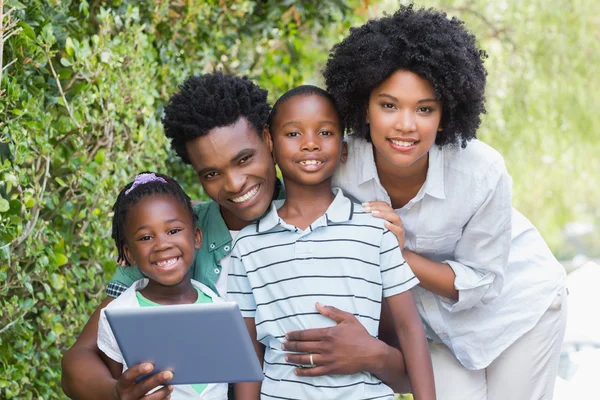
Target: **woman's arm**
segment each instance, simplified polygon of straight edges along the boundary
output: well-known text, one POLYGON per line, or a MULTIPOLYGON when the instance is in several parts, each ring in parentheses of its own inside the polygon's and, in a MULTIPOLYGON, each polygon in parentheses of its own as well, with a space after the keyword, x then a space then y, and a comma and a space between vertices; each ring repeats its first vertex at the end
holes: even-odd
MULTIPOLYGON (((234 390, 235 400, 256 400, 260 399, 261 382, 240 382, 235 384, 234 385, 234 390)), ((248 332, 252 341, 257 356, 262 368, 264 359, 264 345, 257 341, 256 327, 254 318, 244 318, 248 332)))
POLYGON ((459 294, 455 287, 455 282, 456 274, 449 264, 432 261, 411 251, 404 249, 401 253, 419 280, 422 287, 434 293, 448 298, 455 301, 459 299, 459 294))
POLYGON ((416 308, 412 294, 409 290, 404 292, 387 298, 387 299, 394 322, 395 329, 400 342, 400 346, 405 359, 406 368, 415 400, 424 400, 435 399, 435 386, 431 359, 422 323, 416 308))
MULTIPOLYGON (((62 361, 62 386, 66 395, 74 399, 97 400, 116 399, 139 399, 152 389, 167 382, 173 377, 169 371, 154 375, 138 383, 134 382, 138 377, 150 372, 152 368, 151 364, 141 364, 131 367, 117 380, 112 376, 111 372, 101 359, 100 352, 97 346, 98 324, 101 310, 111 302, 114 298, 105 298, 91 316, 75 344, 64 354, 62 361)), ((171 391, 170 387, 166 386, 145 399, 150 400, 158 400, 167 398, 171 391)))

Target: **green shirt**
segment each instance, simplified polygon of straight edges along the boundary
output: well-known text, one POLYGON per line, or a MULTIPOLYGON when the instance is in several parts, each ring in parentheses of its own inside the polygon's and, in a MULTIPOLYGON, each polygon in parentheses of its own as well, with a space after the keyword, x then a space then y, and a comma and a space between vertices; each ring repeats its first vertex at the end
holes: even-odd
MULTIPOLYGON (((202 247, 196 251, 195 260, 190 270, 192 279, 199 281, 221 296, 226 295, 217 292, 215 285, 220 275, 222 269, 220 262, 231 250, 232 240, 229 230, 222 217, 219 205, 212 200, 192 207, 198 218, 196 224, 201 229, 203 236, 202 247)), ((145 278, 137 265, 125 267, 118 267, 109 284, 105 294, 111 297, 117 297, 137 280, 145 278)), ((285 199, 285 190, 280 180, 276 180, 276 199, 285 199)))

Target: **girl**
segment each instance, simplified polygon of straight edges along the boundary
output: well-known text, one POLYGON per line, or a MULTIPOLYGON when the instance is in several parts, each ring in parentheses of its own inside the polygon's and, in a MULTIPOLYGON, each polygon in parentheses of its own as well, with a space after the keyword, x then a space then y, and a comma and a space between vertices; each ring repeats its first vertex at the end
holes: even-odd
MULTIPOLYGON (((206 286, 190 278, 190 268, 195 258, 195 250, 201 248, 202 236, 200 229, 195 226, 195 215, 192 209, 190 200, 176 181, 167 176, 153 173, 143 173, 138 176, 120 192, 113 208, 114 212, 112 236, 118 249, 118 262, 124 262, 128 265, 137 264, 140 270, 147 278, 136 281, 133 285, 107 306, 107 308, 124 307, 143 307, 178 304, 209 303, 222 301, 213 291, 206 286)), ((98 344, 103 359, 108 366, 114 378, 118 379, 127 368, 120 350, 102 309, 98 330, 98 344)), ((197 385, 173 385, 171 399, 227 399, 227 384, 199 384, 197 385)))
POLYGON ((336 173, 333 183, 361 201, 367 201, 365 209, 388 221, 386 227, 395 232, 404 248, 402 253, 421 283, 413 291, 429 340, 438 399, 551 399, 566 320, 565 273, 531 223, 511 207, 511 180, 500 154, 475 138, 484 108, 485 70, 483 63, 486 54, 477 48, 475 37, 466 31, 461 21, 447 18, 442 12, 403 6, 392 16, 374 20, 351 31, 350 35, 332 49, 324 74, 328 89, 338 102, 343 122, 356 134, 348 140, 348 160, 336 173))

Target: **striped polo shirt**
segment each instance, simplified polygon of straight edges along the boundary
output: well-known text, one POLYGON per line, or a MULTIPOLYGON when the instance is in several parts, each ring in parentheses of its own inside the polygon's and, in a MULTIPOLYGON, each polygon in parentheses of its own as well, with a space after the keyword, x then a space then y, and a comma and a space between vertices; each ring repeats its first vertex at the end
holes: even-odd
POLYGON ((382 296, 389 297, 406 291, 418 284, 418 280, 402 257, 396 237, 383 226, 384 221, 365 212, 361 206, 352 202, 338 189, 334 189, 335 197, 325 214, 303 230, 287 223, 278 216, 277 209, 284 202, 278 201, 273 203, 269 212, 261 219, 243 229, 234 242, 230 264, 228 286, 229 299, 238 303, 244 317, 255 319, 258 341, 265 345, 264 368, 265 379, 262 384, 261 399, 393 399, 393 391, 376 377, 366 372, 350 375, 335 375, 319 377, 298 377, 293 372, 297 365, 286 363, 281 345, 288 331, 334 326, 335 322, 319 314, 315 307, 316 301, 354 314, 372 336, 377 337, 382 296))

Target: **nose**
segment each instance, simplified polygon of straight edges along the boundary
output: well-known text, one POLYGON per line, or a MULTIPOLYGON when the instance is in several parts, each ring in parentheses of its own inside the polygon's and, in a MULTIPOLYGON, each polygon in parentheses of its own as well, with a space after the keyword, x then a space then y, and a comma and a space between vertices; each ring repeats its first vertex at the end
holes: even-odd
POLYGON ((411 132, 416 130, 416 122, 415 113, 411 110, 406 109, 399 113, 398 118, 396 122, 395 128, 400 131, 405 132, 411 132))
POLYGON ((163 233, 156 238, 159 239, 155 242, 154 251, 157 252, 168 250, 172 247, 172 243, 171 242, 168 234, 167 233, 163 233))
POLYGON ((318 133, 309 133, 304 136, 303 135, 304 140, 302 144, 302 150, 311 152, 320 150, 319 139, 319 137, 318 133))
POLYGON ((229 173, 226 178, 224 189, 230 193, 239 193, 243 189, 245 182, 245 175, 241 174, 233 173, 229 173))

